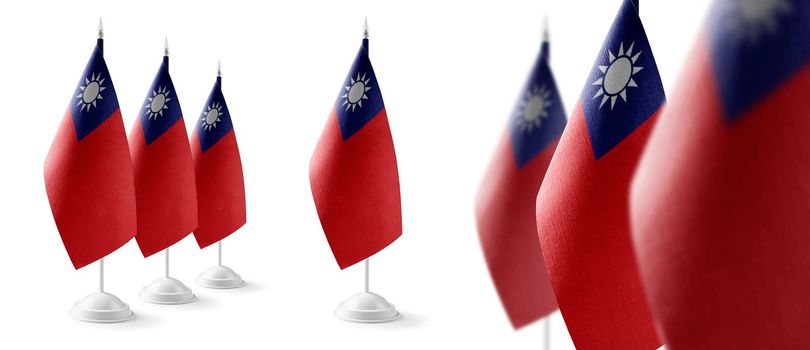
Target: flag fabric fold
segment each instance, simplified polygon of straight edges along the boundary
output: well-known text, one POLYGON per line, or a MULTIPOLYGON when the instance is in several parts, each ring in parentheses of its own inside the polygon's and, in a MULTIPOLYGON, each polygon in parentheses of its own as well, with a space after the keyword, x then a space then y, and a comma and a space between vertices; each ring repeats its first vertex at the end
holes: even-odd
POLYGON ((810 280, 806 277, 810 267, 810 221, 806 220, 810 207, 810 121, 807 102, 810 98, 810 3, 803 1, 765 1, 752 3, 725 0, 716 1, 690 55, 672 100, 656 125, 633 180, 631 198, 633 236, 642 277, 654 316, 668 349, 810 349, 810 303, 810 280))
POLYGON ((343 269, 365 259, 386 247, 400 236, 402 232, 400 189, 395 150, 379 85, 368 56, 368 39, 364 39, 363 43, 345 80, 310 162, 309 174, 312 193, 321 224, 337 263, 343 269))
POLYGON ((240 155, 230 113, 221 89, 221 76, 217 78, 196 125, 191 142, 195 168, 198 215, 198 226, 193 234, 200 248, 204 248, 223 239, 244 225, 246 221, 245 189, 240 155))
POLYGON ((103 56, 103 40, 99 39, 82 75, 54 139, 45 161, 44 172, 46 190, 56 225, 73 266, 78 269, 104 257, 122 246, 136 235, 136 203, 131 160, 121 114, 112 80, 103 56))
POLYGON ((541 51, 514 107, 505 132, 479 189, 476 202, 476 219, 480 241, 491 276, 510 321, 515 328, 520 328, 556 310, 557 304, 547 276, 538 239, 535 217, 535 198, 566 122, 565 112, 548 61, 548 42, 544 42, 541 51))
POLYGON ((638 272, 630 232, 628 197, 630 181, 653 124, 666 99, 650 45, 638 14, 637 2, 624 0, 600 51, 580 97, 561 137, 537 197, 537 227, 546 268, 561 311, 574 343, 578 349, 657 349, 660 344, 638 272))
POLYGON ((133 163, 137 203, 138 229, 136 239, 143 255, 147 257, 172 245, 188 235, 197 228, 197 199, 194 168, 189 142, 178 98, 168 70, 168 56, 165 56, 143 104, 136 122, 130 133, 129 140, 133 163))

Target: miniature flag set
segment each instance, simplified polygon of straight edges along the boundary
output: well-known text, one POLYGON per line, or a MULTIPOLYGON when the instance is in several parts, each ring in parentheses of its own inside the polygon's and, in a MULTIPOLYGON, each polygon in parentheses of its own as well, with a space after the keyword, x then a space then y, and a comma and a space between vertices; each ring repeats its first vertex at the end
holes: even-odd
MULTIPOLYGON (((474 216, 484 260, 510 323, 516 330, 559 310, 577 349, 688 349, 779 349, 810 348, 810 302, 810 279, 804 277, 810 269, 810 164, 810 123, 807 101, 810 83, 810 2, 794 0, 745 1, 716 0, 669 102, 639 11, 639 0, 615 0, 621 3, 592 66, 581 68, 587 79, 568 115, 552 70, 551 45, 546 27, 536 60, 521 90, 476 195, 474 216)), ((70 316, 88 322, 122 322, 136 317, 127 304, 104 290, 104 258, 134 238, 145 258, 163 251, 166 273, 143 288, 139 297, 155 304, 183 304, 196 300, 192 290, 169 274, 169 248, 192 232, 200 248, 218 244, 219 263, 200 274, 195 282, 206 288, 237 288, 246 284, 240 275, 221 263, 222 240, 246 224, 245 186, 234 124, 223 93, 220 71, 200 114, 190 118, 191 139, 170 73, 168 45, 127 138, 111 74, 105 63, 103 32, 99 23, 99 36, 45 160, 45 184, 55 223, 75 269, 99 262, 100 288, 72 306, 70 316)), ((347 321, 369 323, 389 322, 401 317, 394 305, 369 289, 369 258, 402 236, 401 196, 396 154, 381 87, 371 62, 367 23, 361 44, 331 109, 308 166, 311 194, 328 244, 340 270, 364 262, 365 288, 339 305, 334 316, 347 321)))
MULTIPOLYGON (((157 304, 184 304, 197 300, 192 290, 169 273, 169 248, 192 233, 201 249, 216 243, 219 251, 218 264, 198 275, 197 284, 209 288, 239 288, 246 283, 239 274, 222 264, 222 240, 246 224, 245 186, 234 124, 222 90, 222 78, 219 66, 213 88, 198 117, 192 117, 193 132, 189 140, 180 101, 170 74, 168 42, 154 79, 138 112, 138 118, 127 138, 112 78, 103 56, 104 32, 100 21, 98 39, 45 161, 45 184, 54 219, 71 262, 77 270, 97 261, 99 266, 99 290, 76 303, 70 311, 72 318, 88 322, 107 323, 127 321, 135 316, 128 305, 104 290, 104 258, 134 238, 145 258, 162 251, 165 258, 165 274, 144 287, 139 296, 145 301, 157 304)), ((341 270, 365 259, 366 278, 365 289, 338 306, 335 315, 349 321, 370 323, 387 322, 400 318, 396 308, 379 295, 368 291, 369 257, 389 245, 401 235, 401 210, 398 174, 393 142, 380 89, 368 55, 368 32, 366 24, 362 45, 334 105, 310 165, 312 194, 328 241, 341 270), (349 203, 367 205, 366 209, 349 212, 340 210, 349 203)))

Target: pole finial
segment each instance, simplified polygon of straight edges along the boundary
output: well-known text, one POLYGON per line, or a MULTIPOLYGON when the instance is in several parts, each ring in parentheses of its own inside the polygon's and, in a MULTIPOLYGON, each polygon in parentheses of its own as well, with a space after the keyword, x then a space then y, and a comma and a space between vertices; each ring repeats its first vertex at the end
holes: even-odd
POLYGON ((99 39, 103 39, 104 35, 102 18, 100 16, 99 20, 98 29, 98 37, 99 39))
POLYGON ((365 39, 368 39, 369 37, 369 31, 367 17, 365 17, 364 22, 363 35, 365 39))
POLYGON ((221 61, 218 60, 217 71, 217 76, 220 77, 221 77, 221 61))
POLYGON ((548 42, 549 40, 549 24, 548 15, 546 14, 544 14, 543 33, 543 40, 544 42, 548 42))
POLYGON ((169 56, 169 51, 168 40, 166 36, 164 43, 164 56, 169 56))

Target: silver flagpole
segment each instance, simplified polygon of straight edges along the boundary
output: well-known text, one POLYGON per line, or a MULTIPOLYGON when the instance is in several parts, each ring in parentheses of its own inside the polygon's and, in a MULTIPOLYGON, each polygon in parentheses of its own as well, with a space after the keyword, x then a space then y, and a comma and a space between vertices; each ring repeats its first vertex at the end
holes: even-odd
POLYGON ((221 239, 218 243, 218 266, 222 266, 222 244, 221 239))
POLYGON ((100 293, 104 293, 104 258, 101 258, 99 262, 99 291, 100 293))
POLYGON ((369 287, 369 262, 370 258, 366 258, 365 261, 365 287, 364 289, 365 293, 369 293, 370 288, 369 287))

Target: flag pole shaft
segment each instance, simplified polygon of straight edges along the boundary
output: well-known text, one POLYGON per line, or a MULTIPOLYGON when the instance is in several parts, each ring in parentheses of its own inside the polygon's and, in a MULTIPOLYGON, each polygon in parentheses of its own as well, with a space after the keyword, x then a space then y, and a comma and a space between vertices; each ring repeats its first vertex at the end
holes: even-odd
POLYGON ((222 266, 222 243, 220 240, 218 243, 218 266, 222 266))
POLYGON ((100 293, 104 293, 104 258, 101 258, 99 264, 99 291, 100 293))
POLYGON ((369 293, 369 259, 368 257, 365 261, 364 266, 365 264, 365 284, 364 289, 365 293, 369 293))
POLYGON ((165 277, 168 278, 169 278, 169 248, 166 248, 165 251, 165 277))
POLYGON ((551 335, 551 326, 550 328, 551 320, 551 316, 549 315, 544 319, 543 324, 543 335, 544 333, 543 340, 543 345, 544 343, 543 349, 546 350, 550 350, 551 348, 551 343, 550 339, 551 335))

